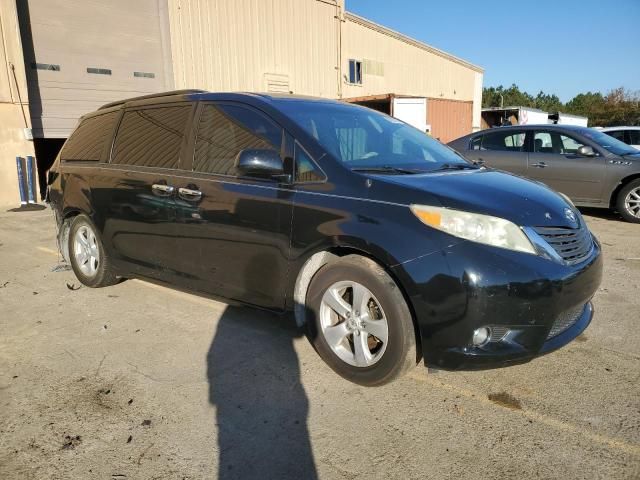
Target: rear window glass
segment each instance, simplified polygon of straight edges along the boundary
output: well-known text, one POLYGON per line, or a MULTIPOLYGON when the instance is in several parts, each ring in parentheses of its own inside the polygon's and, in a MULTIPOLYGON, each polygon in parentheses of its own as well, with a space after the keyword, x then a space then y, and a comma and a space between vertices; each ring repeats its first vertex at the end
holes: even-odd
POLYGON ((524 151, 525 139, 525 132, 516 132, 512 131, 499 131, 485 134, 482 139, 480 150, 503 151, 519 152, 524 151))
POLYGON ((100 161, 105 143, 111 137, 115 122, 120 112, 111 112, 105 114, 91 117, 82 121, 67 141, 62 149, 60 157, 62 161, 100 161))
POLYGON ((143 109, 125 112, 116 137, 112 159, 112 163, 163 168, 178 168, 180 152, 191 107, 190 105, 143 109))

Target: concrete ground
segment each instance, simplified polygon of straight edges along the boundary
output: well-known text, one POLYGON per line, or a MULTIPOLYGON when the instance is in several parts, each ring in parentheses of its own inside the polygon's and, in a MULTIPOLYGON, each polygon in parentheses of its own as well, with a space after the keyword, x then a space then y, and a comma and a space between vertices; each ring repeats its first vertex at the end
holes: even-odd
POLYGON ((604 245, 605 279, 595 298, 596 316, 588 330, 568 347, 528 364, 494 371, 432 374, 419 366, 403 379, 382 388, 363 388, 344 381, 328 369, 287 319, 194 296, 139 281, 128 281, 106 289, 81 288, 71 271, 52 272, 58 262, 51 211, 0 213, 0 479, 296 478, 351 479, 361 477, 380 479, 577 478, 640 479, 640 227, 596 211, 586 212, 588 222, 604 245))

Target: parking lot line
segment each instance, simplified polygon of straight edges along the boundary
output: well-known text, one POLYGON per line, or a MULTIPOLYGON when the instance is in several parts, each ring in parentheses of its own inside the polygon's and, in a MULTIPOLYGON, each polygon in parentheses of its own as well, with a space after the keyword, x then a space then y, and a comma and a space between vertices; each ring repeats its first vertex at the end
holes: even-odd
POLYGON ((524 408, 520 409, 513 409, 506 407, 502 407, 490 400, 483 393, 470 390, 440 381, 427 374, 415 371, 409 373, 407 376, 412 379, 445 390, 447 390, 456 394, 493 408, 502 408, 510 413, 522 416, 530 420, 536 421, 554 429, 580 435, 595 443, 604 445, 614 450, 619 450, 631 455, 640 456, 640 445, 633 444, 593 432, 572 423, 566 422, 545 414, 524 408))
POLYGON ((36 246, 35 248, 40 251, 51 254, 57 256, 58 254, 58 252, 52 249, 45 247, 40 246, 36 246))
MULTIPOLYGON (((512 409, 505 407, 501 407, 487 398, 483 393, 466 389, 461 387, 440 381, 435 378, 424 373, 414 371, 409 373, 407 377, 440 389, 449 391, 492 408, 502 408, 510 413, 522 416, 555 429, 579 435, 591 441, 605 446, 613 450, 621 451, 634 456, 640 457, 640 446, 593 432, 579 426, 536 411, 525 409, 512 409)), ((160 290, 190 302, 213 307, 218 302, 167 287, 139 280, 131 280, 136 283, 151 288, 160 290)), ((36 246, 36 250, 57 256, 58 252, 46 247, 36 246)))

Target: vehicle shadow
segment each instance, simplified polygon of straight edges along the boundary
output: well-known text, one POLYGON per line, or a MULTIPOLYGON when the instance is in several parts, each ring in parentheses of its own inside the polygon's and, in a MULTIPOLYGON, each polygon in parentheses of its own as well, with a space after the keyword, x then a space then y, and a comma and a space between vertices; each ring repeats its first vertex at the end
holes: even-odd
POLYGON ((580 212, 584 215, 595 217, 605 220, 616 221, 625 222, 618 212, 608 209, 601 208, 579 207, 580 212))
POLYGON ((292 316, 280 316, 244 307, 228 306, 220 319, 207 358, 207 375, 209 383, 209 402, 216 407, 216 423, 218 434, 219 462, 218 479, 284 478, 316 479, 317 475, 307 424, 309 403, 300 379, 300 365, 292 341, 300 334, 292 316))

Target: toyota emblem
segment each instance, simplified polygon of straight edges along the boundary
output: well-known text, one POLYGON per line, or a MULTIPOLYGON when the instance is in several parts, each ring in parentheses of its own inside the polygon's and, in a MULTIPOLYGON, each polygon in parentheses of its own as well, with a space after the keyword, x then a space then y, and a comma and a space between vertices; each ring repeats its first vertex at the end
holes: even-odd
POLYGON ((570 221, 573 223, 577 223, 577 219, 575 214, 571 209, 567 208, 565 208, 564 211, 565 217, 570 221))

